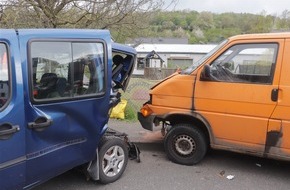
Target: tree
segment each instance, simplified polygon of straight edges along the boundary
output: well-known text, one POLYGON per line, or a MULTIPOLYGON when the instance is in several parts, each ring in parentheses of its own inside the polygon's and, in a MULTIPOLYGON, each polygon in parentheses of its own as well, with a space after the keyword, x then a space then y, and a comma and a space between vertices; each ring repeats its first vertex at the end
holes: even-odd
POLYGON ((2 8, 1 15, 1 27, 9 28, 14 27, 31 27, 54 28, 90 28, 113 29, 116 37, 118 38, 122 38, 123 32, 127 35, 133 35, 137 32, 147 27, 147 21, 150 17, 151 13, 161 8, 164 4, 163 0, 159 1, 153 0, 5 0, 0 2, 0 8, 2 8))
POLYGON ((277 25, 278 29, 285 30, 289 30, 290 28, 290 11, 286 10, 284 10, 281 15, 277 22, 277 25))

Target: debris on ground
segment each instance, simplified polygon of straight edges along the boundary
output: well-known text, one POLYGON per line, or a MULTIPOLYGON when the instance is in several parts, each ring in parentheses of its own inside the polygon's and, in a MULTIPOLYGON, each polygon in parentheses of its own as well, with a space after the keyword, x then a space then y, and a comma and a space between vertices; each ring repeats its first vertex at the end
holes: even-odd
POLYGON ((235 176, 233 175, 228 175, 226 178, 230 180, 234 179, 235 176))
POLYGON ((225 173, 224 169, 223 171, 222 171, 218 174, 222 177, 224 177, 225 173))
MULTIPOLYGON (((222 177, 224 177, 226 172, 223 170, 219 172, 219 176, 222 177)), ((230 180, 234 179, 235 176, 233 175, 227 175, 226 178, 230 180)))

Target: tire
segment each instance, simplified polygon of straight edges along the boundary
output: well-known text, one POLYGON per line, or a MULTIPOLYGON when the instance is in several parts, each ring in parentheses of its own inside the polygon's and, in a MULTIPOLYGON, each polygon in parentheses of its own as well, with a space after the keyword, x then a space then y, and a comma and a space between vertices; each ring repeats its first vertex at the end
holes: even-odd
POLYGON ((119 179, 125 170, 128 162, 128 150, 127 146, 124 141, 117 137, 110 138, 106 137, 102 139, 102 140, 99 147, 99 182, 104 184, 111 183, 119 179))
POLYGON ((202 131, 195 127, 188 124, 177 124, 172 127, 172 128, 167 134, 164 141, 165 152, 170 160, 176 163, 184 165, 193 165, 199 163, 204 157, 207 151, 208 145, 205 136, 202 131))

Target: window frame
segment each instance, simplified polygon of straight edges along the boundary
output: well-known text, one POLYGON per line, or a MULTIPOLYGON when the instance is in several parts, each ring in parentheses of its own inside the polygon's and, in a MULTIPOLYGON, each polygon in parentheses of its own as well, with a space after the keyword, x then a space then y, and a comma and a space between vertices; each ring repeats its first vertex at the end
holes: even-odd
MULTIPOLYGON (((228 80, 211 80, 213 81, 230 83, 253 84, 268 85, 272 85, 274 77, 277 64, 277 61, 279 49, 279 43, 273 42, 268 42, 264 43, 246 43, 234 44, 226 49, 213 60, 210 64, 211 68, 215 61, 216 61, 228 51, 235 46, 248 46, 247 48, 240 48, 237 54, 227 56, 226 58, 222 60, 222 62, 227 59, 228 60, 232 60, 241 52, 247 49, 260 48, 264 48, 266 47, 262 45, 267 45, 270 50, 271 45, 272 46, 274 50, 273 59, 273 61, 271 65, 270 74, 269 76, 270 82, 263 82, 259 81, 255 82, 250 80, 237 81, 239 80, 232 81, 228 80), (256 47, 249 47, 252 46, 253 46, 256 45, 256 47)), ((251 75, 241 74, 241 76, 256 76, 258 77, 260 75, 251 75)), ((231 72, 234 75, 230 70, 227 71, 231 72)))
MULTIPOLYGON (((41 38, 39 39, 33 39, 29 40, 27 45, 28 71, 29 75, 28 79, 29 85, 29 92, 30 101, 34 104, 44 104, 49 103, 66 102, 79 100, 93 98, 98 98, 103 96, 106 94, 108 81, 108 50, 106 41, 102 39, 57 39, 59 38, 53 39, 45 39, 41 38), (104 73, 104 79, 103 88, 102 92, 78 96, 73 96, 57 98, 50 98, 38 99, 34 98, 33 91, 34 91, 33 76, 33 68, 32 53, 32 49, 31 44, 34 42, 61 42, 73 44, 74 43, 101 43, 103 47, 104 73)), ((71 53, 73 54, 73 50, 71 53)))
POLYGON ((6 101, 4 105, 1 107, 0 108, 0 112, 4 111, 7 107, 11 101, 13 95, 12 92, 12 73, 11 69, 12 71, 11 60, 11 54, 10 49, 8 43, 4 41, 0 41, 0 43, 4 45, 6 49, 7 68, 8 70, 7 75, 8 73, 8 90, 9 96, 6 101))

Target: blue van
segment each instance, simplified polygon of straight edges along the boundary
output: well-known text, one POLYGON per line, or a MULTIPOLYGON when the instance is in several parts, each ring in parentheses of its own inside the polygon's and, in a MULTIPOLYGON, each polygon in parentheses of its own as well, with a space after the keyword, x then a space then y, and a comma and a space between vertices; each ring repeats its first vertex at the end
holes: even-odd
POLYGON ((0 190, 29 189, 46 181, 51 178, 78 166, 84 166, 87 174, 94 180, 98 180, 103 183, 109 183, 118 179, 125 170, 128 159, 128 146, 123 139, 105 134, 107 130, 110 110, 120 101, 119 89, 125 90, 130 79, 136 58, 136 51, 130 47, 112 42, 109 31, 105 30, 57 29, 0 29, 0 186, 0 190), (122 63, 122 67, 114 66, 113 58, 117 55, 130 61, 122 63), (118 80, 113 80, 112 71, 119 74, 118 80))

